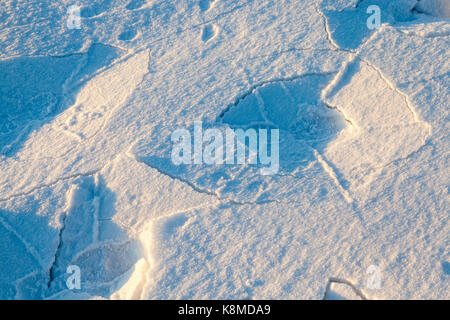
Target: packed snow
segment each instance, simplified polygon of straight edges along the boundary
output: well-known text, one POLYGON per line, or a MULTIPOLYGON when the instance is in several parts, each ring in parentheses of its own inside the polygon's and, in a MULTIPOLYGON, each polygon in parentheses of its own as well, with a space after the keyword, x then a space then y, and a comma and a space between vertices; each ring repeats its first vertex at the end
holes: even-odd
MULTIPOLYGON (((450 0, 171 0, 21 0, 0 2, 0 299, 450 299, 449 192, 450 0), (196 123, 224 137, 231 130, 279 131, 279 162, 269 174, 261 174, 263 165, 250 163, 173 163, 174 131, 195 132, 196 123), (370 27, 374 6, 380 9, 380 25, 370 27)), ((272 136, 267 142, 270 148, 276 142, 272 136)))

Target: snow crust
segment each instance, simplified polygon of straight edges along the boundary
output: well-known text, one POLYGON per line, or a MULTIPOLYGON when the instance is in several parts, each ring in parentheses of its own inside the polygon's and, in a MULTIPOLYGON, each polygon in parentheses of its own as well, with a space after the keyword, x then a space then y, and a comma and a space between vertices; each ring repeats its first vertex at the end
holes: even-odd
POLYGON ((320 0, 316 1, 188 0, 80 0, 81 29, 66 28, 68 1, 5 1, 0 2, 0 299, 418 299, 449 299, 449 139, 450 6, 447 0, 320 0), (277 127, 280 131, 280 170, 273 176, 260 176, 258 167, 247 165, 174 165, 171 161, 171 134, 178 128, 190 129, 197 120, 210 129, 277 127), (381 7, 381 28, 370 31, 366 25, 368 4, 381 7), (76 265, 81 269, 81 290, 67 288, 67 266, 76 265), (381 288, 367 287, 369 265, 381 270, 381 288))

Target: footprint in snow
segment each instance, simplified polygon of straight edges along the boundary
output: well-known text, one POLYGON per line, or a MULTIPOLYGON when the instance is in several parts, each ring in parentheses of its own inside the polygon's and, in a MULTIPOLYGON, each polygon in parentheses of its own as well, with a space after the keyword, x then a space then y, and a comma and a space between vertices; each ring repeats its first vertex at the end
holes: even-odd
POLYGON ((201 36, 203 42, 207 42, 212 39, 217 35, 218 31, 218 27, 214 25, 207 25, 203 27, 203 28, 201 36))
POLYGON ((126 30, 121 33, 118 38, 119 40, 124 41, 129 41, 135 39, 137 35, 137 30, 133 28, 132 29, 126 30))
POLYGON ((207 11, 212 8, 213 5, 215 4, 216 0, 200 0, 199 3, 200 10, 203 12, 207 11))

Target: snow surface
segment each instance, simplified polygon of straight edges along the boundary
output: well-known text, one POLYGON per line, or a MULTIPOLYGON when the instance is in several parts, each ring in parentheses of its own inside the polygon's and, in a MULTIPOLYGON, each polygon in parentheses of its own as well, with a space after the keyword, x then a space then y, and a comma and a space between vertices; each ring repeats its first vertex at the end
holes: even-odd
POLYGON ((417 4, 416 9, 428 14, 433 15, 438 17, 449 18, 450 16, 450 2, 447 0, 420 0, 417 4))
POLYGON ((446 0, 303 0, 232 0, 81 0, 81 30, 66 28, 67 8, 76 3, 71 0, 7 1, 0 2, 0 299, 449 299, 449 166, 450 2, 446 0), (273 176, 261 176, 257 167, 248 165, 172 165, 170 135, 178 128, 192 129, 194 121, 202 121, 206 128, 229 128, 276 127, 280 129, 280 171, 273 176), (368 5, 381 7, 382 28, 370 31, 366 26, 368 5), (82 289, 70 290, 66 285, 68 265, 80 266, 82 289), (381 269, 381 288, 368 289, 366 269, 373 264, 381 269))

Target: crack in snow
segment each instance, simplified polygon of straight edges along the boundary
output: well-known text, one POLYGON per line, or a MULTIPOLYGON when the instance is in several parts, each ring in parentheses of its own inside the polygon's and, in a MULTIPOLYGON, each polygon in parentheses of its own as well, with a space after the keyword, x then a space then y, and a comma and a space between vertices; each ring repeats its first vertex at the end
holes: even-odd
POLYGON ((46 188, 49 188, 61 182, 71 180, 80 177, 87 177, 95 175, 97 173, 103 169, 107 164, 107 163, 100 168, 89 171, 88 172, 75 174, 59 178, 50 183, 39 185, 30 189, 30 190, 19 193, 13 194, 5 198, 0 198, 0 203, 9 201, 14 199, 20 197, 28 196, 36 191, 46 188))
POLYGON ((327 162, 320 154, 318 151, 313 148, 314 154, 318 161, 322 166, 326 173, 327 173, 338 188, 341 193, 346 201, 353 204, 354 200, 350 195, 348 190, 344 188, 342 184, 339 180, 336 173, 333 169, 327 162))
MULTIPOLYGON (((283 201, 278 200, 252 201, 239 201, 228 198, 222 198, 219 193, 209 190, 205 190, 200 188, 193 183, 188 180, 175 176, 163 171, 159 168, 151 165, 140 159, 133 154, 127 152, 127 156, 134 160, 147 166, 155 170, 160 174, 170 178, 170 179, 178 181, 187 185, 196 192, 214 197, 221 201, 225 201, 228 203, 240 205, 261 205, 271 203, 283 203, 283 201)), ((291 200, 290 203, 294 203, 291 200)))
MULTIPOLYGON (((243 94, 242 94, 231 104, 221 111, 219 115, 216 120, 216 122, 220 122, 224 119, 225 114, 235 107, 239 105, 243 100, 252 94, 254 94, 257 89, 266 85, 270 84, 286 82, 294 81, 300 79, 311 76, 323 75, 324 76, 334 75, 338 73, 335 71, 331 71, 327 72, 320 72, 306 73, 286 78, 277 78, 269 80, 263 81, 255 85, 254 85, 243 94)), ((338 111, 340 110, 336 108, 331 108, 338 111)))
POLYGON ((62 238, 64 231, 66 227, 66 219, 68 214, 66 210, 62 216, 61 223, 61 227, 58 233, 58 245, 56 249, 53 261, 49 269, 49 279, 47 283, 47 288, 51 288, 50 287, 54 280, 55 276, 54 274, 56 265, 58 261, 63 243, 62 238))
POLYGON ((353 292, 363 300, 368 300, 368 299, 361 290, 356 287, 353 283, 345 279, 332 277, 328 279, 328 283, 327 283, 323 299, 325 300, 328 295, 329 294, 331 289, 331 285, 334 283, 342 284, 346 285, 351 288, 353 292))
MULTIPOLYGON (((303 201, 298 201, 290 200, 286 201, 273 199, 269 200, 255 201, 239 201, 234 199, 222 197, 219 193, 210 190, 206 190, 199 187, 190 181, 176 176, 161 170, 160 168, 153 166, 131 153, 127 151, 126 155, 130 158, 134 160, 151 168, 156 171, 160 174, 165 176, 173 180, 178 181, 188 186, 196 192, 207 195, 212 196, 223 203, 232 204, 241 206, 250 205, 263 205, 272 203, 285 204, 303 204, 303 201)), ((294 175, 288 174, 278 174, 273 175, 276 176, 285 177, 287 176, 295 178, 300 180, 300 178, 294 175)))
POLYGON ((35 192, 42 189, 49 188, 61 182, 67 181, 78 178, 83 177, 90 177, 95 175, 103 170, 107 166, 122 154, 122 152, 119 152, 111 157, 111 158, 99 167, 83 173, 79 173, 70 175, 63 177, 58 178, 54 181, 36 186, 27 191, 22 192, 11 195, 5 198, 0 198, 0 203, 10 201, 16 198, 30 195, 35 192))
POLYGON ((324 26, 325 31, 327 35, 327 39, 330 44, 337 49, 340 50, 348 52, 352 52, 351 50, 343 49, 334 41, 329 28, 328 21, 328 20, 325 15, 320 9, 319 5, 316 5, 315 7, 316 11, 322 18, 324 26))

